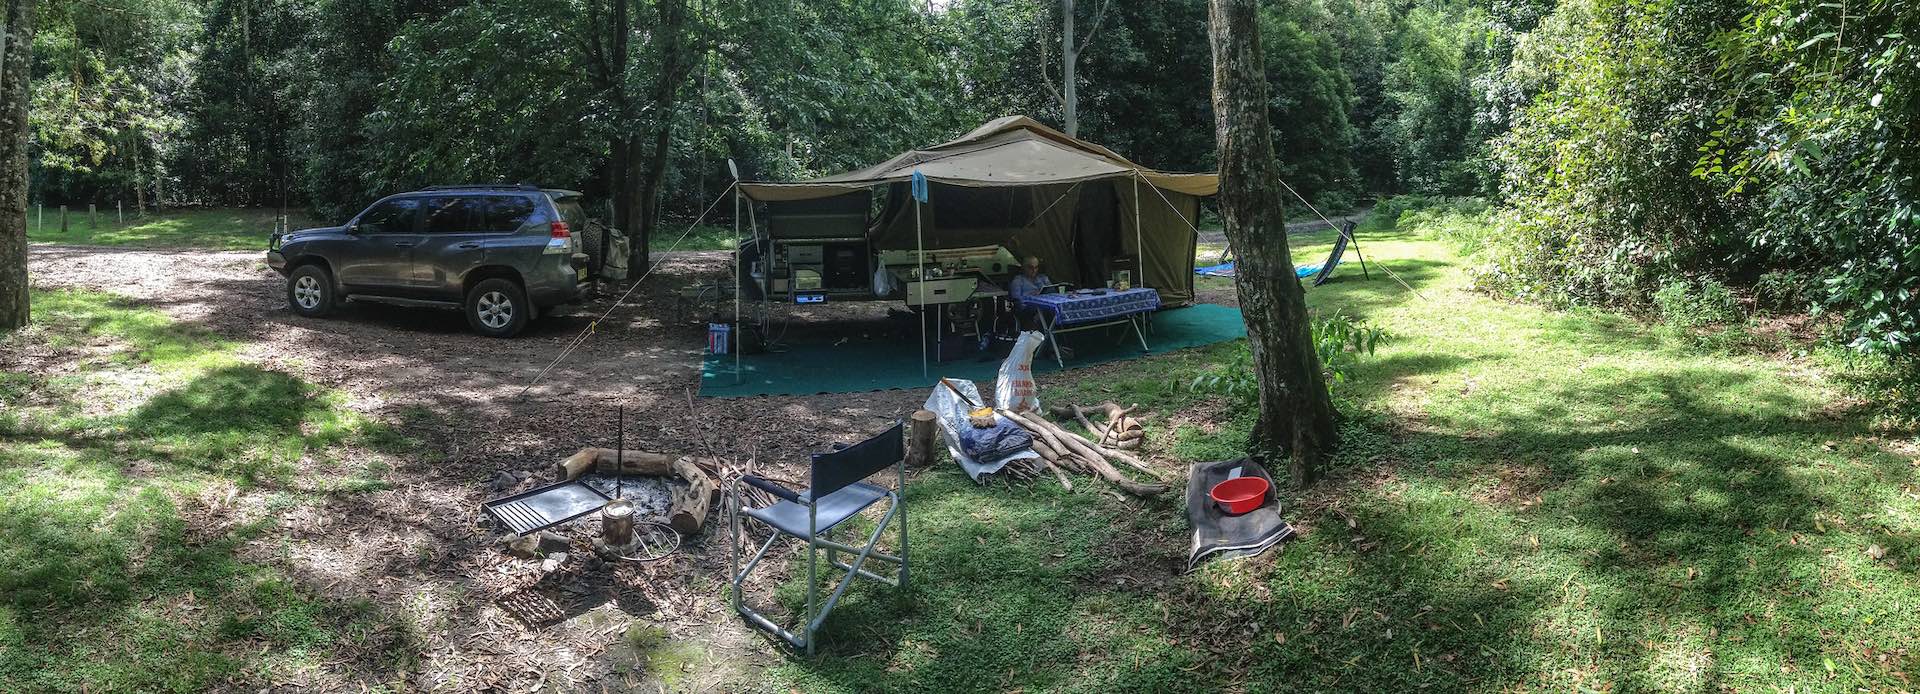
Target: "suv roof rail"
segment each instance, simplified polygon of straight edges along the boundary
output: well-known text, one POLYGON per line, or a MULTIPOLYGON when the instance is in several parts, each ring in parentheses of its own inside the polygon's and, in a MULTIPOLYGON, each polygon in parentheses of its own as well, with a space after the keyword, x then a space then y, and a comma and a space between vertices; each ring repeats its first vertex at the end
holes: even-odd
POLYGON ((506 189, 535 191, 542 190, 539 186, 523 183, 517 184, 460 184, 427 186, 421 190, 495 190, 506 189))

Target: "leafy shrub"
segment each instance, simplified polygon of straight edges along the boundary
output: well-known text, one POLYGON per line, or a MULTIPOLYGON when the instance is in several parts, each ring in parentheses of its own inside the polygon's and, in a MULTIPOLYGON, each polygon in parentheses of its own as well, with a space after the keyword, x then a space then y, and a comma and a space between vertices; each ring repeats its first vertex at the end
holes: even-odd
MULTIPOLYGON (((1340 313, 1325 317, 1314 314, 1311 320, 1315 351, 1319 358, 1330 392, 1347 381, 1355 364, 1362 355, 1371 356, 1379 346, 1392 340, 1391 334, 1386 330, 1349 317, 1340 313)), ((1258 382, 1249 347, 1242 345, 1224 362, 1203 372, 1193 380, 1189 387, 1196 392, 1209 392, 1239 399, 1257 399, 1258 382)))
POLYGON ((1472 217, 1483 216, 1491 206, 1485 199, 1476 197, 1455 197, 1409 194, 1395 196, 1379 203, 1374 207, 1369 217, 1369 223, 1379 229, 1394 229, 1430 220, 1457 216, 1472 217))
POLYGON ((1795 313, 1807 310, 1812 302, 1810 289, 1813 284, 1808 277, 1796 271, 1788 270, 1777 270, 1762 274, 1754 283, 1753 290, 1756 309, 1773 313, 1795 313))
POLYGON ((1527 301, 1628 306, 1682 302, 1666 283, 1677 272, 1710 271, 1725 278, 1772 277, 1754 292, 1766 306, 1816 306, 1840 318, 1840 341, 1859 352, 1915 355, 1920 321, 1920 193, 1920 43, 1920 15, 1911 3, 1810 4, 1785 0, 1571 0, 1559 3, 1516 53, 1504 88, 1523 96, 1511 130, 1494 144, 1507 210, 1475 282, 1483 288, 1527 301), (1774 271, 1812 269, 1798 281, 1774 271))
POLYGON ((1737 298, 1723 283, 1710 279, 1702 280, 1697 283, 1677 278, 1665 284, 1654 294, 1653 300, 1663 321, 1675 329, 1690 330, 1713 325, 1726 325, 1743 321, 1744 314, 1737 298))

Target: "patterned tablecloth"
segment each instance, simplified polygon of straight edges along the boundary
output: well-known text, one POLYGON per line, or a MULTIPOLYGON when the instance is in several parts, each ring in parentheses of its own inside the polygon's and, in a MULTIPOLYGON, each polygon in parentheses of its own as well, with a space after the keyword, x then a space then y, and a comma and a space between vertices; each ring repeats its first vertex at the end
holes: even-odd
POLYGON ((1074 292, 1028 295, 1021 300, 1023 306, 1032 306, 1048 313, 1058 328, 1110 320, 1130 315, 1155 311, 1160 307, 1160 298, 1156 290, 1149 288, 1134 288, 1124 291, 1105 290, 1079 290, 1074 292))

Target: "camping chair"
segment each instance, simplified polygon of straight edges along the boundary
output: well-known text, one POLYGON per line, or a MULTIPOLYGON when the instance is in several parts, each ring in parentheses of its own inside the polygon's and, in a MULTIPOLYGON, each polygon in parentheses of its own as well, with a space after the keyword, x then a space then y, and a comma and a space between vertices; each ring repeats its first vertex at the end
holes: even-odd
POLYGON ((904 424, 897 421, 889 430, 852 446, 836 445, 836 451, 811 455, 809 489, 795 491, 753 475, 741 475, 729 489, 730 528, 729 533, 730 598, 735 609, 754 626, 776 634, 795 647, 813 654, 816 631, 855 579, 862 577, 899 587, 907 585, 907 545, 905 512, 900 498, 905 486, 904 461, 904 424), (796 633, 779 626, 740 600, 745 579, 782 535, 808 541, 806 607, 796 633), (829 531, 884 498, 890 503, 864 546, 857 547, 825 538, 829 531), (776 530, 742 569, 738 564, 742 514, 776 530), (816 551, 825 548, 828 564, 848 574, 824 603, 820 603, 816 551), (744 507, 737 484, 742 482, 781 499, 767 507, 744 507), (875 550, 881 535, 898 516, 901 551, 898 557, 875 550), (862 480, 892 465, 900 481, 895 491, 862 480), (889 579, 861 567, 869 559, 898 565, 897 577, 889 579), (841 562, 836 555, 841 551, 855 556, 850 563, 841 562))

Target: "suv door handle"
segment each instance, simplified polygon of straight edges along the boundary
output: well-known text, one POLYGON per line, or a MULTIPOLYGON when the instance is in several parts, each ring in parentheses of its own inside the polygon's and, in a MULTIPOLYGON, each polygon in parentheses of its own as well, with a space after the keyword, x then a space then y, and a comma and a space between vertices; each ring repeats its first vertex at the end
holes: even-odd
POLYGON ((480 248, 482 244, 478 242, 464 242, 456 245, 456 249, 468 250, 480 248))
POLYGON ((414 242, 408 241, 397 241, 392 243, 394 247, 403 248, 408 248, 414 246, 414 242))

